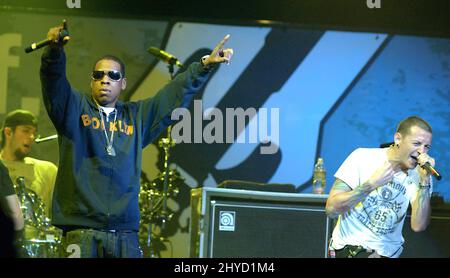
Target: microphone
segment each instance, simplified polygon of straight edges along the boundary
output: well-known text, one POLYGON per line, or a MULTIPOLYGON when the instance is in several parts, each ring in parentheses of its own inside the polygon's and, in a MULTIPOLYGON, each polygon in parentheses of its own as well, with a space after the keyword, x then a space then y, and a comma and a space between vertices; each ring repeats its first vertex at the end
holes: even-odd
POLYGON ((52 135, 47 137, 41 138, 37 138, 33 141, 35 141, 35 143, 39 143, 55 139, 59 138, 58 137, 58 135, 56 134, 54 135, 52 135))
POLYGON ((179 67, 183 67, 183 64, 174 56, 166 52, 155 47, 150 47, 147 51, 151 54, 167 63, 171 65, 176 65, 179 67))
POLYGON ((428 162, 427 162, 420 166, 424 169, 430 174, 434 176, 437 180, 441 180, 442 178, 442 177, 434 167, 428 162))
MULTIPOLYGON (((46 39, 36 43, 33 43, 25 49, 25 53, 29 53, 33 51, 41 48, 50 44, 52 40, 46 39)), ((63 24, 63 29, 61 29, 59 33, 58 40, 60 43, 61 39, 63 44, 68 43, 66 42, 70 40, 70 37, 67 28, 67 23, 64 19, 63 24)))
POLYGON ((32 43, 31 45, 26 48, 25 49, 25 53, 29 53, 37 49, 39 49, 50 44, 50 40, 46 39, 36 43, 32 43))

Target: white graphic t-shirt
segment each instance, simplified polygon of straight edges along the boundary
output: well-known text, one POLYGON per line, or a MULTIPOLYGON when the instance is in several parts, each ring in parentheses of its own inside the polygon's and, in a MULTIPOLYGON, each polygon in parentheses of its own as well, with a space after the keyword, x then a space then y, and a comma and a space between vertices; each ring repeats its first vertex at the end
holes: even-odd
MULTIPOLYGON (((361 202, 349 211, 339 216, 337 224, 332 235, 332 248, 336 249, 340 249, 347 245, 360 245, 367 249, 376 250, 380 255, 390 257, 398 257, 403 250, 402 245, 404 241, 402 234, 402 229, 409 204, 415 199, 418 191, 420 178, 417 168, 405 172, 400 171, 396 173, 392 181, 380 187, 373 191, 361 202)), ((335 177, 341 180, 353 189, 367 181, 378 168, 382 167, 387 160, 387 148, 383 149, 375 148, 371 149, 365 148, 359 148, 352 152, 337 171, 335 177)))

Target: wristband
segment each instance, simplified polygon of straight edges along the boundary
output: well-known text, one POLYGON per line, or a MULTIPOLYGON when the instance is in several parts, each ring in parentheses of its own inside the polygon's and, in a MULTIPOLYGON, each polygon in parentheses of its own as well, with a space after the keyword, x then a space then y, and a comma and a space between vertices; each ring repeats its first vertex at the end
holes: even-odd
POLYGON ((208 60, 209 56, 210 55, 207 55, 203 56, 200 60, 200 62, 204 70, 209 71, 213 68, 209 65, 206 65, 205 62, 207 58, 208 60))

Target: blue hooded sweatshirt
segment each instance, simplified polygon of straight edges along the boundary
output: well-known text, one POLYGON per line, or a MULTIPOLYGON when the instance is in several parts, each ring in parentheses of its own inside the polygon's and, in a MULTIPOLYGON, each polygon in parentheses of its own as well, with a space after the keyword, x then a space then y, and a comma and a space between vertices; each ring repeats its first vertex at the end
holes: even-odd
POLYGON ((49 116, 58 133, 59 153, 59 167, 53 197, 52 224, 66 230, 77 227, 110 230, 131 230, 138 231, 140 215, 138 200, 140 185, 142 149, 158 137, 162 131, 172 123, 170 117, 172 110, 180 106, 187 107, 194 94, 204 85, 210 74, 200 63, 193 63, 153 97, 134 102, 116 102, 116 115, 109 116, 109 122, 103 114, 108 135, 115 129, 113 145, 117 156, 109 156, 105 150, 106 140, 99 110, 91 95, 83 94, 74 90, 70 85, 66 77, 66 58, 63 50, 47 48, 43 54, 40 73, 44 103, 49 116))

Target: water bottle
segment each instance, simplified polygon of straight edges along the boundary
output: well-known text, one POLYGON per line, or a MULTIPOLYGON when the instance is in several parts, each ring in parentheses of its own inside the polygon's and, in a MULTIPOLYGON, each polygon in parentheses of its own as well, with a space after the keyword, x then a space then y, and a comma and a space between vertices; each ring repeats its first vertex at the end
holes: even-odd
POLYGON ((324 194, 326 182, 325 177, 326 172, 324 167, 323 158, 319 157, 314 167, 313 182, 313 193, 318 194, 324 194))

